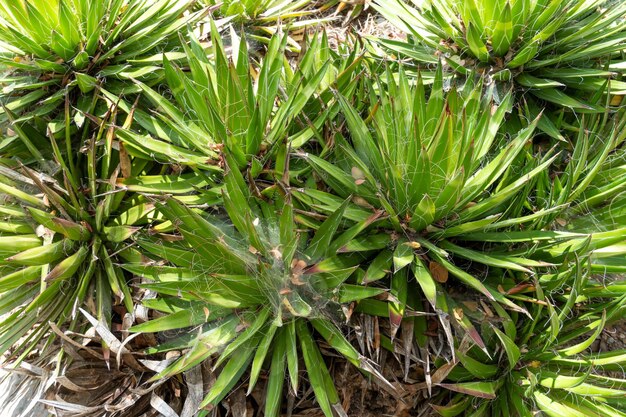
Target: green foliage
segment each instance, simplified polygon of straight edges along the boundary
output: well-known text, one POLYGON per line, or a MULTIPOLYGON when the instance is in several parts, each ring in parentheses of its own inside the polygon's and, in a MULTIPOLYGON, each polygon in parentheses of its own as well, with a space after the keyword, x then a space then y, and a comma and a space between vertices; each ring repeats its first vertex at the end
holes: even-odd
POLYGON ((0 353, 17 362, 57 349, 56 333, 66 340, 95 326, 111 340, 115 313, 128 319, 138 306, 148 312, 129 331, 144 334, 144 356, 161 360, 171 351, 182 352, 176 360, 164 359, 151 383, 210 364, 217 377, 199 404, 203 412, 217 406, 242 382, 249 393, 264 388, 264 416, 282 416, 283 398, 310 392, 324 416, 345 415, 328 352, 391 392, 399 392, 401 381, 388 382, 376 361, 379 347, 390 350, 406 371, 418 369, 414 389, 425 389, 439 415, 624 416, 625 379, 606 376, 625 367, 626 353, 589 351, 605 327, 624 318, 626 255, 626 117, 615 96, 623 94, 624 4, 597 0, 421 1, 379 0, 373 3, 388 20, 412 35, 407 42, 377 38, 379 48, 351 37, 334 50, 325 33, 306 34, 302 49, 279 23, 296 21, 313 7, 311 1, 231 1, 198 5, 183 0, 0 1, 0 131, 0 347, 0 353), (231 20, 265 33, 219 32, 231 20))
MULTIPOLYGON (((223 2, 219 2, 212 0, 202 0, 202 3, 211 6, 219 6, 219 15, 223 17, 228 17, 237 21, 261 25, 267 22, 273 22, 280 21, 287 23, 295 18, 306 16, 315 12, 313 8, 316 4, 311 0, 286 1, 284 0, 230 0, 223 2)), ((324 9, 331 6, 325 5, 324 9)))
MULTIPOLYGON (((361 281, 368 284, 386 277, 392 272, 391 281, 384 284, 398 301, 388 305, 392 328, 398 329, 407 306, 407 294, 420 289, 434 309, 453 316, 454 305, 443 285, 450 275, 488 300, 497 301, 507 308, 522 313, 527 313, 525 305, 509 298, 509 291, 529 280, 535 273, 569 261, 565 254, 582 250, 585 235, 547 232, 542 225, 561 205, 529 208, 524 205, 538 177, 549 168, 557 156, 551 151, 539 158, 529 158, 530 144, 534 123, 509 138, 498 133, 512 96, 505 97, 500 106, 494 104, 490 94, 481 95, 481 86, 467 84, 444 93, 442 74, 439 70, 428 98, 420 80, 412 87, 401 70, 397 83, 369 85, 372 102, 367 124, 344 97, 339 98, 349 131, 351 143, 337 134, 335 151, 330 161, 305 153, 300 154, 328 186, 327 190, 304 188, 293 195, 316 211, 332 212, 346 199, 352 201, 344 216, 357 223, 350 238, 359 241, 358 245, 348 241, 337 247, 337 252, 373 252, 373 259, 361 281), (469 269, 462 266, 469 261, 473 265, 469 269)), ((484 344, 472 323, 464 317, 452 322, 484 349, 484 344)))
MULTIPOLYGON (((153 226, 161 223, 153 205, 142 195, 113 191, 117 173, 106 171, 97 173, 110 179, 102 184, 96 182, 96 166, 91 165, 96 150, 90 148, 87 166, 95 168, 89 173, 91 190, 72 188, 72 170, 63 171, 66 188, 57 179, 24 167, 0 165, 1 186, 4 196, 0 210, 2 214, 1 231, 0 293, 2 293, 2 314, 10 313, 0 323, 0 351, 4 353, 23 337, 13 355, 20 354, 20 360, 32 350, 49 331, 48 322, 55 323, 59 328, 69 324, 70 328, 76 328, 75 318, 77 309, 85 302, 95 307, 97 318, 106 323, 110 322, 112 305, 122 303, 129 312, 133 311, 134 305, 125 274, 117 265, 119 258, 136 256, 124 243, 142 227, 153 226)), ((103 157, 97 168, 103 168, 109 158, 103 157)))
POLYGON ((592 98, 599 92, 622 95, 626 92, 626 84, 619 80, 623 67, 621 51, 626 37, 626 6, 623 2, 565 0, 551 1, 511 0, 505 1, 481 0, 427 1, 377 0, 372 5, 391 22, 414 38, 414 42, 379 40, 382 45, 422 63, 436 63, 440 55, 452 70, 467 75, 477 68, 489 80, 514 83, 521 90, 528 91, 540 100, 580 111, 596 111, 604 105, 592 98))
POLYGON ((198 334, 171 341, 156 350, 189 349, 184 356, 161 372, 156 378, 168 377, 197 365, 210 356, 219 352, 215 366, 225 363, 216 382, 206 396, 202 404, 218 405, 250 365, 249 393, 254 387, 264 362, 269 361, 270 373, 267 388, 265 411, 266 415, 278 415, 283 396, 282 391, 285 369, 290 375, 290 389, 297 393, 299 380, 297 345, 300 345, 307 373, 319 405, 327 416, 332 416, 332 407, 339 407, 339 399, 309 327, 313 326, 330 345, 356 366, 367 371, 367 361, 346 340, 332 318, 341 316, 340 304, 375 295, 384 292, 348 283, 358 265, 358 259, 350 256, 333 256, 330 250, 347 204, 343 205, 325 220, 314 234, 296 232, 294 210, 288 195, 272 204, 253 197, 238 170, 231 170, 225 177, 224 205, 229 219, 210 216, 169 199, 160 207, 165 216, 173 222, 181 237, 173 242, 153 239, 141 239, 138 243, 149 255, 169 262, 163 266, 128 263, 124 268, 154 281, 142 286, 161 295, 164 305, 176 304, 176 310, 157 319, 137 325, 130 331, 155 332, 200 325, 198 334))
MULTIPOLYGON (((160 64, 165 55, 174 61, 183 59, 178 31, 201 16, 202 12, 183 15, 189 2, 168 0, 156 2, 116 0, 95 3, 84 1, 61 0, 53 1, 0 2, 0 20, 3 70, 0 121, 4 138, 0 144, 2 159, 1 187, 3 192, 2 237, 5 242, 1 264, 3 313, 10 313, 0 323, 0 351, 5 352, 20 340, 12 355, 20 360, 37 346, 42 337, 51 335, 49 322, 63 329, 80 330, 82 325, 76 318, 78 308, 88 304, 99 321, 110 324, 113 305, 123 304, 127 312, 133 312, 134 304, 127 276, 117 264, 120 258, 138 256, 129 243, 140 228, 162 224, 151 200, 119 186, 122 180, 145 185, 156 173, 159 181, 179 188, 190 179, 197 187, 200 176, 168 178, 165 172, 151 162, 131 158, 116 137, 115 126, 130 127, 133 123, 134 107, 123 118, 118 106, 119 96, 141 91, 134 83, 137 78, 152 86, 164 77, 160 64), (9 241, 26 237, 32 242, 30 247, 10 246, 9 241)), ((205 186, 212 182, 204 176, 205 186)))
POLYGON ((216 9, 216 18, 244 26, 250 34, 250 38, 264 44, 268 44, 273 35, 286 29, 288 49, 299 52, 301 48, 301 44, 298 39, 300 35, 296 32, 301 32, 304 28, 317 27, 334 19, 319 16, 324 12, 340 1, 332 0, 321 3, 311 0, 228 0, 224 1, 208 0, 200 0, 200 4, 216 9))
MULTIPOLYGON (((268 162, 281 157, 277 155, 281 143, 287 142, 292 149, 300 147, 313 138, 324 141, 321 132, 326 122, 338 113, 339 107, 330 89, 337 88, 349 95, 354 89, 353 77, 358 68, 358 48, 353 48, 345 57, 329 50, 327 38, 315 36, 311 39, 296 71, 291 70, 283 55, 287 40, 286 36, 274 36, 258 68, 253 68, 245 37, 239 39, 233 31, 231 37, 233 52, 232 58, 228 58, 216 27, 212 25, 212 57, 208 57, 198 42, 191 36, 190 43, 185 49, 190 70, 186 73, 170 61, 164 60, 165 77, 175 101, 171 103, 161 94, 142 83, 137 83, 150 102, 140 107, 158 109, 152 115, 138 108, 135 113, 137 122, 146 132, 139 135, 135 129, 118 129, 117 134, 131 154, 140 158, 174 163, 205 170, 220 170, 222 153, 226 153, 236 161, 236 165, 242 169, 252 161, 252 176, 257 177, 268 162)), ((131 106, 124 104, 128 112, 131 106)))
POLYGON ((91 112, 95 93, 102 87, 117 95, 138 91, 130 79, 140 79, 151 85, 163 77, 163 72, 159 67, 164 55, 172 59, 184 58, 183 54, 174 51, 178 45, 178 31, 198 17, 193 15, 182 16, 182 12, 190 5, 187 1, 167 0, 148 2, 141 0, 111 0, 94 2, 82 0, 62 0, 48 1, 30 0, 25 2, 5 1, 0 3, 0 42, 6 51, 0 54, 0 62, 10 70, 0 81, 6 85, 3 94, 3 110, 0 114, 0 119, 21 122, 37 118, 55 119, 64 115, 64 102, 71 100, 72 118, 86 118, 91 112))
POLYGON ((533 322, 520 323, 519 317, 511 316, 501 309, 496 309, 497 316, 485 316, 485 310, 474 307, 472 315, 483 314, 483 334, 492 353, 491 358, 461 341, 457 352, 457 367, 447 375, 448 380, 439 385, 461 394, 454 395, 448 404, 434 407, 443 416, 467 415, 505 415, 529 416, 542 412, 549 416, 623 416, 623 405, 621 399, 626 380, 607 376, 609 371, 623 369, 625 357, 622 351, 590 353, 589 348, 599 336, 607 323, 624 318, 624 296, 596 300, 574 310, 572 300, 579 300, 588 278, 579 267, 568 272, 575 284, 565 293, 544 294, 531 311, 533 322), (476 384, 481 384, 489 389, 477 391, 476 384), (466 394, 479 398, 472 401, 466 394))

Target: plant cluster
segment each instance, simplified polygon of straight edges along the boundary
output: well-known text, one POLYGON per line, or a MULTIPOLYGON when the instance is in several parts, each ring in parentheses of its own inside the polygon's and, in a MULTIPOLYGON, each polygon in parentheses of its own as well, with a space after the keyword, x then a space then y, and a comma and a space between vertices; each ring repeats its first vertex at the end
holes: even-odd
MULTIPOLYGON (((151 392, 150 405, 161 413, 204 416, 214 412, 239 383, 249 394, 262 388, 261 414, 280 416, 286 399, 311 394, 324 416, 345 416, 330 357, 352 364, 359 373, 399 396, 398 386, 377 361, 380 348, 389 351, 404 368, 406 387, 428 393, 433 411, 443 416, 626 416, 626 378, 610 374, 626 366, 625 351, 598 352, 590 349, 608 325, 623 320, 626 308, 623 275, 626 271, 626 117, 615 96, 626 92, 620 80, 626 33, 626 6, 601 0, 420 1, 378 0, 373 4, 382 15, 411 34, 408 41, 351 38, 332 50, 325 32, 308 34, 293 56, 294 39, 277 24, 298 15, 310 2, 232 1, 202 6, 181 0, 46 0, 0 1, 0 315, 0 351, 9 363, 52 361, 62 386, 76 387, 62 374, 83 365, 82 350, 99 360, 153 373, 144 390, 132 389, 132 399, 151 392), (183 373, 191 400, 178 410, 155 399, 155 388, 183 373), (371 331, 355 323, 376 319, 375 347, 353 334, 371 331), (265 27, 267 47, 260 53, 250 51, 259 26, 265 27), (215 378, 206 392, 196 378, 207 369, 215 378), (227 25, 252 22, 253 34, 227 25)), ((127 405, 90 403, 89 412, 105 415, 133 405, 127 405)), ((46 402, 56 412, 87 412, 58 401, 46 402)), ((142 401, 129 415, 142 414, 148 405, 142 401)))
POLYGON ((513 0, 507 1, 472 0, 435 1, 376 0, 372 5, 391 22, 409 35, 408 41, 378 40, 382 46, 421 67, 443 60, 451 71, 465 76, 476 73, 492 82, 501 84, 517 93, 517 105, 527 108, 534 117, 547 105, 550 111, 545 113, 539 127, 557 139, 563 138, 554 124, 564 108, 583 112, 602 112, 607 106, 620 104, 626 85, 620 80, 624 69, 623 43, 626 38, 626 5, 621 2, 564 0, 554 1, 513 0))

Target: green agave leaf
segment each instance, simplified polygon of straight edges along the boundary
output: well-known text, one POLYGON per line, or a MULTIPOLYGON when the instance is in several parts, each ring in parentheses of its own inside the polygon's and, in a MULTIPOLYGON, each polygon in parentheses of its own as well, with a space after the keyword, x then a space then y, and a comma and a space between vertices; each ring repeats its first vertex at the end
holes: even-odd
POLYGON ((496 328, 492 327, 498 338, 501 342, 504 349, 506 353, 509 364, 509 370, 512 370, 517 364, 521 356, 521 353, 519 348, 512 339, 510 339, 507 335, 496 328))
MULTIPOLYGON (((382 212, 375 213, 367 219, 352 226, 333 241, 329 249, 330 253, 347 252, 356 251, 357 245, 356 247, 355 242, 362 242, 365 243, 361 246, 362 250, 367 250, 368 245, 374 243, 376 236, 366 236, 364 242, 360 234, 379 219, 382 214, 382 212)), ((384 242, 390 239, 385 239, 385 235, 379 236, 380 241, 384 242)))
POLYGON ((60 281, 68 279, 74 275, 82 265, 83 260, 85 259, 88 253, 88 250, 86 246, 81 246, 77 252, 60 262, 48 273, 44 279, 46 281, 50 281, 55 280, 60 281))
POLYGON ((427 299, 434 308, 436 308, 437 292, 437 287, 435 281, 432 276, 428 269, 424 266, 423 262, 416 256, 412 265, 412 271, 419 285, 427 299))
POLYGON ((477 57, 480 61, 485 62, 489 62, 489 53, 485 44, 481 38, 481 35, 475 24, 470 21, 468 24, 466 37, 467 43, 473 55, 477 57))
POLYGON ((414 250, 409 242, 404 242, 397 245, 395 251, 394 249, 393 257, 394 273, 396 273, 400 270, 413 262, 414 256, 414 250))
POLYGON ((522 272, 530 273, 531 271, 517 263, 506 258, 493 255, 488 255, 484 253, 461 247, 453 244, 448 241, 442 241, 437 244, 438 246, 445 250, 460 256, 464 258, 484 264, 505 269, 521 271, 522 272))
POLYGON ((562 83, 554 80, 535 77, 529 74, 521 73, 523 74, 518 75, 515 79, 520 85, 531 88, 539 88, 539 89, 555 87, 562 87, 566 86, 562 83))
MULTIPOLYGON (((261 371, 264 362, 268 352, 270 351, 270 347, 275 340, 275 336, 279 327, 273 323, 271 323, 268 328, 259 344, 259 346, 254 356, 251 367, 250 376, 250 381, 248 389, 248 395, 251 393, 255 386, 261 371)), ((286 331, 279 331, 276 337, 277 340, 276 345, 278 346, 282 344, 287 348, 286 343, 287 340, 284 335, 286 331)), ((283 356, 285 356, 286 351, 283 351, 283 356)), ((275 360, 272 356, 272 362, 275 360)), ((280 350, 280 346, 276 349, 280 350)))
POLYGON ((465 396, 460 400, 455 402, 451 402, 445 405, 430 405, 437 413, 443 417, 454 417, 459 415, 464 412, 467 408, 469 404, 470 398, 465 396))
POLYGON ((229 310, 217 307, 211 306, 211 308, 204 308, 196 307, 196 308, 180 310, 166 316, 156 318, 134 326, 129 329, 129 331, 139 333, 153 333, 195 326, 226 315, 229 310))
POLYGON ((612 398, 610 397, 623 398, 624 396, 624 390, 598 386, 596 385, 585 383, 584 382, 575 386, 564 388, 568 391, 575 394, 584 396, 593 397, 612 398))
MULTIPOLYGON (((337 249, 338 254, 339 253, 364 252, 385 249, 391 244, 391 238, 388 233, 374 235, 358 236, 337 249)), ((343 236, 342 234, 333 244, 333 247, 343 236)))
POLYGON ((589 105, 584 103, 558 90, 551 88, 543 88, 545 89, 535 90, 534 89, 533 94, 539 98, 559 105, 565 107, 573 108, 574 109, 591 110, 594 108, 589 105))
POLYGON ((320 318, 321 319, 313 319, 310 321, 313 326, 331 346, 357 367, 361 367, 360 362, 361 356, 357 351, 346 339, 338 328, 331 322, 329 320, 320 318))
POLYGON ((71 253, 75 246, 71 241, 64 239, 57 242, 46 245, 41 245, 25 250, 7 258, 6 261, 13 264, 31 266, 38 266, 52 263, 71 253))
MULTIPOLYGON (((323 212, 331 213, 338 209, 345 200, 328 193, 323 192, 311 189, 304 189, 301 193, 296 190, 292 190, 292 195, 304 203, 310 205, 323 212)), ((361 208, 355 204, 348 207, 345 212, 345 217, 350 220, 361 222, 367 220, 372 215, 371 211, 361 208)))
POLYGON ((432 223, 434 221, 436 212, 436 208, 435 204, 430 196, 426 194, 419 203, 411 220, 410 225, 416 230, 422 230, 432 223))
POLYGON ((549 371, 542 371, 537 375, 537 377, 539 384, 547 388, 553 389, 560 388, 572 388, 577 386, 583 383, 587 379, 588 375, 587 373, 577 376, 560 375, 556 373, 549 371))
POLYGON ((482 282, 449 262, 445 259, 433 254, 434 259, 456 277, 466 284, 482 293, 489 299, 493 300, 494 298, 491 291, 488 290, 482 282))
POLYGON ((609 369, 618 369, 623 366, 623 365, 626 360, 626 350, 617 350, 615 351, 605 352, 597 354, 585 355, 581 355, 579 359, 561 358, 552 359, 552 362, 558 365, 579 366, 582 364, 594 366, 600 366, 609 369))
POLYGON ((336 406, 342 407, 339 404, 339 398, 333 383, 329 372, 325 364, 322 356, 306 324, 302 321, 296 322, 298 338, 300 339, 301 350, 308 376, 317 401, 320 408, 326 417, 334 417, 333 408, 336 406))
MULTIPOLYGON (((198 335, 193 335, 181 345, 180 341, 175 341, 172 346, 168 346, 168 350, 179 348, 192 347, 187 353, 158 374, 150 379, 154 381, 174 375, 196 366, 211 355, 215 353, 222 347, 237 335, 236 327, 240 319, 233 315, 230 315, 220 322, 211 324, 210 329, 202 330, 198 335)), ((219 395, 219 386, 216 389, 211 391, 212 395, 219 395)), ((252 350, 251 342, 248 342, 244 349, 248 349, 252 350)), ((228 373, 221 379, 223 381, 229 377, 228 373)), ((242 366, 242 373, 248 366, 242 366)), ((232 364, 229 370, 235 366, 232 364)))
POLYGON ((34 219, 35 220, 47 228, 64 235, 68 238, 75 241, 83 241, 88 240, 91 236, 91 234, 85 226, 71 221, 59 218, 41 210, 31 207, 27 208, 34 219))
POLYGON ((391 338, 393 339, 402 322, 405 313, 408 290, 408 273, 406 269, 394 273, 391 278, 391 286, 390 293, 393 297, 392 301, 388 303, 389 317, 391 328, 391 338))
POLYGON ((220 355, 214 366, 216 368, 248 340, 256 335, 265 325, 270 317, 271 311, 269 308, 262 308, 260 312, 256 316, 253 321, 246 330, 228 345, 220 355))
POLYGON ((383 172, 383 162, 378 148, 366 125, 354 107, 343 96, 339 96, 338 99, 349 127, 355 146, 355 150, 359 158, 363 160, 368 166, 373 168, 377 172, 383 172))
POLYGON ((283 386, 285 378, 285 368, 286 366, 285 355, 287 347, 285 340, 281 338, 275 346, 273 351, 270 368, 270 372, 266 390, 266 401, 264 415, 276 417, 280 415, 280 407, 283 396, 283 386))
MULTIPOLYGON (((41 279, 41 266, 30 266, 10 273, 4 274, 0 278, 0 293, 5 293, 11 290, 24 286, 30 282, 41 279)), ((10 297, 6 293, 5 296, 10 297)))
POLYGON ((280 333, 285 339, 287 355, 288 372, 293 392, 298 392, 298 377, 299 364, 297 352, 297 337, 296 320, 287 323, 286 330, 280 333))
POLYGON ((127 226, 105 226, 102 232, 107 241, 111 242, 118 243, 124 242, 140 230, 140 228, 131 226, 127 226))
POLYGON ((459 360, 465 369, 466 369, 474 376, 478 378, 485 379, 490 379, 494 377, 498 374, 499 370, 498 366, 494 365, 485 364, 480 362, 465 354, 457 350, 456 356, 459 360))
POLYGON ((122 179, 118 180, 118 185, 132 191, 157 194, 166 193, 177 194, 194 192, 213 185, 213 183, 208 176, 183 174, 181 175, 166 175, 144 176, 122 179))
POLYGON ((222 369, 217 379, 199 406, 200 408, 205 407, 210 404, 217 405, 232 389, 239 380, 248 367, 253 357, 255 351, 260 340, 260 334, 245 342, 236 349, 232 357, 222 369))
POLYGON ((388 318, 389 316, 388 306, 386 302, 378 300, 372 299, 365 299, 360 301, 357 305, 355 309, 356 312, 361 312, 373 316, 388 318))
POLYGON ((498 383, 494 381, 486 381, 482 382, 476 382, 454 383, 455 384, 448 383, 440 383, 439 386, 449 390, 466 394, 480 398, 491 399, 495 399, 498 383))
POLYGON ((351 194, 359 195, 359 191, 357 189, 354 178, 343 171, 334 165, 318 157, 311 154, 301 154, 313 167, 324 180, 327 181, 334 191, 343 196, 347 196, 351 194))
POLYGON ((385 292, 386 290, 382 288, 371 287, 367 286, 362 286, 350 284, 345 284, 340 287, 339 292, 339 303, 348 303, 365 299, 371 298, 381 294, 385 292))
POLYGON ((5 254, 14 254, 17 250, 17 252, 24 251, 31 249, 37 248, 41 246, 41 239, 36 236, 38 235, 31 234, 26 235, 8 236, 0 236, 0 251, 5 254))
POLYGON ((308 256, 312 259, 318 259, 324 255, 328 256, 332 255, 332 251, 330 249, 330 244, 343 218, 345 211, 351 199, 346 199, 338 209, 322 223, 311 240, 305 253, 308 256))
POLYGON ((391 272, 393 255, 393 252, 386 250, 382 250, 371 263, 367 270, 363 280, 364 283, 368 283, 384 278, 387 274, 391 272))
POLYGON ((4 194, 13 196, 23 202, 30 205, 41 207, 45 207, 45 205, 41 199, 31 195, 14 187, 10 185, 5 183, 4 181, 0 181, 0 191, 4 194))
POLYGON ((564 403, 554 400, 542 393, 536 390, 533 394, 539 408, 549 416, 552 417, 588 417, 588 415, 569 406, 564 403))
MULTIPOLYGON (((498 56, 503 56, 508 52, 513 40, 513 20, 511 8, 511 3, 507 1, 504 6, 502 14, 496 22, 492 36, 492 42, 494 53, 498 56)), ((522 3, 518 1, 514 3, 516 4, 522 3)))

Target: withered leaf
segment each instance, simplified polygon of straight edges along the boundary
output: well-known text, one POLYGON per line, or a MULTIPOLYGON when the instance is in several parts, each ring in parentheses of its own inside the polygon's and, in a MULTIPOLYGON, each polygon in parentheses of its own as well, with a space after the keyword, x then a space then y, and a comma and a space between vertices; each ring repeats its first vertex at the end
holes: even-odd
POLYGON ((448 271, 445 267, 438 263, 433 261, 432 260, 429 264, 429 269, 433 278, 439 283, 443 283, 447 282, 448 278, 448 271))

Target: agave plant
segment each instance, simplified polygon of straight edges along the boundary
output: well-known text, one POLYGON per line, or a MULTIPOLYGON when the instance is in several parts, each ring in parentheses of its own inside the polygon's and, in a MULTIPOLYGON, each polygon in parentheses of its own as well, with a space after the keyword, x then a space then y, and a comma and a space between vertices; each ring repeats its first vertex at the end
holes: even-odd
MULTIPOLYGON (((301 376, 307 379, 324 416, 345 415, 322 347, 330 347, 360 371, 392 390, 396 389, 346 335, 350 324, 369 316, 388 317, 376 337, 382 346, 397 354, 401 335, 407 375, 416 354, 424 359, 423 386, 449 404, 435 407, 441 415, 529 415, 623 416, 626 381, 603 374, 625 365, 625 352, 588 353, 605 325, 624 317, 624 282, 596 274, 625 273, 624 111, 615 109, 614 95, 626 94, 622 80, 626 5, 603 0, 416 1, 378 0, 373 3, 388 19, 414 36, 406 43, 379 39, 382 46, 417 61, 417 66, 377 61, 357 41, 331 50, 325 33, 306 38, 302 51, 282 22, 299 28, 311 22, 297 21, 315 5, 310 1, 229 0, 219 5, 219 16, 261 30, 252 35, 220 34, 220 22, 210 21, 208 38, 194 24, 218 4, 205 0, 200 7, 187 0, 106 0, 93 4, 84 0, 0 0, 0 126, 5 136, 0 145, 0 353, 19 362, 36 351, 50 354, 54 333, 66 340, 85 328, 84 316, 95 329, 102 347, 84 346, 71 351, 80 371, 82 350, 104 361, 111 351, 142 372, 150 361, 138 361, 122 347, 135 336, 121 340, 111 334, 113 315, 132 313, 139 299, 152 313, 129 331, 156 334, 142 354, 161 356, 151 389, 210 366, 217 377, 208 392, 175 408, 205 416, 242 380, 250 393, 265 381, 265 416, 279 416, 283 397, 307 395, 301 376), (534 135, 537 127, 560 141, 552 149, 534 135), (432 332, 449 346, 434 354, 432 332), (545 103, 556 104, 557 111, 539 118, 545 103), (267 51, 258 54, 250 40, 267 42, 267 51)), ((117 390, 138 401, 136 414, 150 410, 144 392, 117 390)), ((110 405, 92 397, 87 404, 100 412, 110 405)), ((125 407, 131 401, 115 395, 116 406, 125 407)), ((70 407, 59 401, 48 401, 54 407, 70 407)))
MULTIPOLYGON (((622 399, 626 390, 625 380, 610 373, 623 374, 624 351, 597 352, 590 349, 607 324, 624 319, 624 284, 615 273, 624 272, 624 230, 620 215, 623 204, 623 185, 620 181, 620 174, 623 170, 623 117, 621 112, 610 117, 606 115, 586 117, 576 129, 575 139, 564 164, 552 173, 549 183, 546 173, 537 182, 535 203, 543 207, 562 208, 538 220, 537 228, 552 228, 571 234, 571 238, 547 249, 553 258, 565 253, 573 262, 562 261, 563 267, 555 273, 538 275, 532 285, 517 289, 521 295, 534 293, 530 309, 533 320, 525 322, 494 304, 489 307, 470 302, 462 303, 460 312, 480 325, 490 356, 472 347, 465 341, 459 340, 456 356, 458 367, 450 371, 454 363, 441 366, 448 381, 436 381, 443 387, 458 392, 446 406, 433 406, 442 416, 507 414, 529 417, 538 413, 550 416, 623 416, 626 411, 622 399)), ((529 232, 527 237, 539 238, 544 232, 529 232)))
POLYGON ((49 159, 50 143, 41 143, 30 137, 31 126, 24 126, 26 122, 37 127, 39 131, 46 131, 45 123, 53 121, 65 126, 68 114, 65 110, 69 108, 69 120, 80 126, 89 115, 106 112, 107 106, 98 100, 98 91, 101 87, 115 95, 127 94, 138 90, 130 79, 139 79, 148 84, 154 84, 164 76, 160 66, 164 55, 173 60, 183 59, 184 55, 178 51, 180 42, 177 31, 202 15, 205 11, 189 14, 185 13, 190 1, 170 0, 149 1, 143 0, 112 0, 93 2, 82 0, 58 0, 50 1, 30 0, 25 1, 1 1, 0 6, 0 61, 3 67, 0 84, 3 88, 0 98, 0 122, 12 121, 18 134, 11 138, 23 141, 21 148, 33 158, 40 160, 49 159))
POLYGON ((621 52, 626 38, 626 4, 607 1, 590 1, 568 0, 550 1, 512 0, 506 1, 476 0, 432 1, 376 0, 372 5, 392 23, 414 37, 414 43, 380 40, 382 44, 399 53, 425 63, 435 63, 442 57, 452 70, 465 75, 477 69, 490 80, 511 82, 522 91, 527 91, 540 100, 581 111, 597 111, 605 103, 597 103, 597 94, 622 95, 626 93, 626 86, 619 78, 623 68, 621 52))
MULTIPOLYGON (((5 352, 20 340, 11 356, 20 354, 19 361, 26 356, 50 330, 49 322, 62 329, 69 322, 71 329, 77 329, 76 312, 85 302, 102 323, 110 323, 112 305, 123 304, 127 312, 133 312, 134 305, 126 274, 118 266, 118 257, 138 256, 131 252, 132 242, 127 241, 142 227, 162 223, 155 211, 154 205, 143 196, 127 192, 116 187, 116 179, 151 172, 152 166, 144 161, 131 161, 127 154, 112 151, 118 144, 111 129, 106 127, 108 121, 115 123, 115 113, 113 109, 101 123, 96 135, 88 141, 82 151, 68 159, 60 151, 54 134, 50 132, 49 140, 54 151, 55 176, 33 170, 11 159, 4 160, 0 167, 2 198, 0 230, 1 251, 0 272, 0 291, 2 295, 2 314, 8 314, 1 322, 0 351, 5 352)), ((185 175, 177 180, 185 181, 185 175)))
POLYGON ((619 273, 624 271, 623 255, 625 251, 624 209, 626 201, 624 178, 624 142, 626 138, 624 131, 624 117, 623 108, 614 114, 594 115, 585 115, 577 126, 570 126, 573 130, 573 143, 565 145, 564 160, 556 162, 557 168, 551 173, 545 172, 540 175, 536 184, 534 203, 538 206, 548 209, 561 208, 542 218, 537 227, 546 227, 569 232, 593 234, 590 258, 592 271, 601 274, 619 273))
POLYGON ((214 0, 201 0, 201 4, 212 8, 218 7, 216 15, 228 21, 246 26, 251 30, 250 37, 262 43, 267 44, 275 33, 285 30, 290 33, 287 38, 289 49, 298 53, 302 48, 295 32, 304 32, 305 28, 318 26, 332 19, 318 16, 322 13, 339 2, 335 0, 327 1, 321 3, 313 0, 228 0, 223 2, 214 0))
MULTIPOLYGON (((555 173, 544 172, 537 183, 536 198, 537 204, 543 207, 560 206, 571 209, 569 213, 554 213, 552 219, 546 219, 548 224, 558 215, 570 217, 585 211, 593 211, 605 201, 610 200, 620 195, 622 188, 619 179, 624 156, 623 144, 626 138, 623 127, 625 122, 623 108, 614 114, 584 115, 579 122, 572 125, 563 124, 572 133, 561 146, 563 147, 562 159, 556 162, 555 173)), ((586 227, 582 230, 594 231, 593 227, 586 227)))
MULTIPOLYGON (((141 129, 119 129, 117 133, 130 153, 139 158, 177 164, 204 170, 220 170, 222 153, 227 151, 234 159, 241 170, 249 165, 253 177, 258 176, 268 162, 276 158, 285 140, 292 149, 300 147, 313 138, 325 145, 323 131, 326 121, 335 116, 340 109, 330 90, 332 86, 347 94, 355 88, 354 77, 359 68, 359 50, 356 46, 346 57, 330 53, 326 36, 313 37, 295 73, 285 64, 284 51, 287 37, 278 35, 273 37, 258 70, 252 68, 245 36, 240 39, 232 33, 233 59, 228 58, 216 27, 212 25, 212 59, 208 58, 198 42, 191 36, 190 44, 185 49, 191 72, 186 73, 169 61, 164 62, 167 83, 175 100, 175 104, 144 83, 137 82, 145 96, 156 109, 152 115, 138 108, 133 114, 141 129)), ((277 170, 281 176, 285 156, 283 151, 277 170)), ((131 104, 121 103, 125 110, 130 111, 131 104)))
POLYGON ((162 313, 159 317, 131 328, 134 332, 161 332, 174 329, 188 329, 183 336, 151 349, 147 353, 185 349, 185 354, 154 378, 163 378, 191 369, 212 355, 217 355, 213 369, 221 368, 219 375, 200 406, 218 405, 249 368, 248 394, 252 391, 267 361, 269 368, 264 415, 279 416, 285 373, 289 374, 290 388, 295 395, 299 385, 299 346, 309 379, 319 406, 326 416, 332 417, 334 408, 341 409, 338 396, 312 332, 313 328, 338 352, 365 372, 377 373, 375 369, 344 337, 341 328, 343 319, 342 304, 381 294, 385 290, 347 283, 358 268, 359 257, 335 255, 330 248, 346 238, 338 232, 348 202, 326 219, 313 235, 300 228, 289 195, 283 195, 275 185, 276 200, 273 204, 253 197, 240 172, 234 168, 225 177, 224 207, 229 217, 211 215, 169 199, 160 205, 160 210, 173 221, 180 235, 141 239, 138 244, 155 260, 139 264, 126 262, 124 268, 152 281, 141 286, 157 293, 159 298, 143 301, 147 306, 162 313))
POLYGON ((596 299, 580 307, 575 306, 585 290, 588 270, 579 264, 579 268, 572 270, 574 284, 562 295, 544 293, 540 290, 532 313, 534 320, 524 323, 500 309, 491 311, 474 308, 473 316, 482 316, 485 338, 493 349, 491 358, 461 341, 457 352, 458 366, 454 369, 448 365, 447 379, 441 386, 457 393, 447 405, 433 407, 439 414, 445 416, 469 415, 474 416, 502 415, 531 416, 540 413, 547 416, 624 416, 626 411, 622 400, 626 391, 626 380, 609 376, 609 371, 622 371, 625 358, 624 351, 604 352, 589 352, 589 348, 601 333, 607 323, 621 319, 624 314, 624 295, 596 299))
MULTIPOLYGON (((498 107, 489 95, 481 96, 481 85, 467 85, 444 92, 441 68, 427 100, 421 80, 413 87, 401 71, 397 84, 378 85, 378 95, 373 95, 368 117, 364 122, 346 98, 339 97, 351 141, 337 135, 334 155, 330 161, 311 154, 299 153, 328 187, 327 191, 308 187, 294 192, 294 196, 310 207, 323 212, 333 212, 346 198, 352 202, 346 212, 347 219, 369 226, 367 220, 374 213, 382 214, 381 221, 338 250, 342 252, 374 251, 375 256, 362 279, 365 284, 387 277, 392 270, 390 288, 397 302, 388 304, 389 315, 396 330, 400 326, 409 293, 416 291, 408 287, 417 284, 431 305, 448 316, 455 310, 442 285, 451 275, 489 300, 497 301, 510 310, 525 312, 523 305, 512 301, 515 287, 528 280, 536 268, 544 268, 562 262, 564 257, 548 249, 561 241, 581 235, 531 229, 533 222, 560 208, 529 208, 527 199, 537 176, 551 165, 557 156, 549 152, 539 158, 529 157, 530 141, 536 121, 510 138, 500 136, 497 131, 511 103, 511 94, 507 95, 498 107), (408 269, 415 280, 408 284, 408 269)), ((471 335, 478 345, 483 345, 470 320, 461 318, 457 324, 471 335)))

